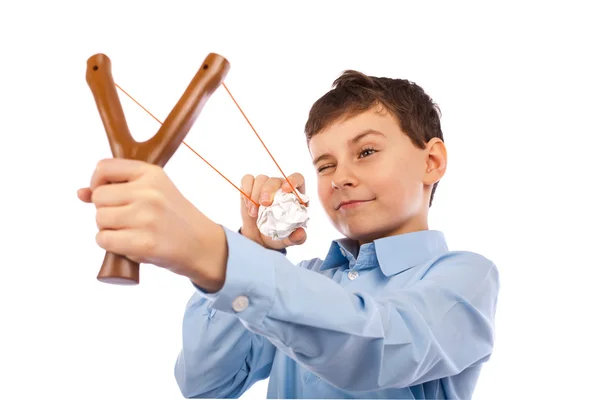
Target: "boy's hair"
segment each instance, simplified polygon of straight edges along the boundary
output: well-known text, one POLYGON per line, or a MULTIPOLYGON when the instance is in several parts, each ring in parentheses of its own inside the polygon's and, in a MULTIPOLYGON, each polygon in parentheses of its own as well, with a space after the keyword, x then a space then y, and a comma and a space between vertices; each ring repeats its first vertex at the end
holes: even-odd
MULTIPOLYGON (((355 116, 377 105, 383 106, 388 111, 398 120, 400 127, 417 147, 423 149, 428 141, 435 137, 444 140, 440 121, 441 113, 440 109, 424 91, 420 86, 408 80, 369 76, 354 70, 346 70, 332 83, 332 89, 316 101, 311 108, 305 127, 305 133, 307 141, 320 132, 332 123, 342 118, 355 116)), ((433 185, 429 206, 431 206, 437 183, 433 185)))

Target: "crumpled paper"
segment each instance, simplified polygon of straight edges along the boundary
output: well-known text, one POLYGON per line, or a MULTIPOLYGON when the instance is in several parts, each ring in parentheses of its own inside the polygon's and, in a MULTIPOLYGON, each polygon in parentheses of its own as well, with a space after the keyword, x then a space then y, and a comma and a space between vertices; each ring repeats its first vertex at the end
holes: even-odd
MULTIPOLYGON (((265 206, 261 205, 258 212, 257 225, 262 234, 276 240, 282 240, 286 238, 295 230, 301 227, 306 229, 309 218, 308 215, 307 207, 302 205, 294 192, 287 193, 280 189, 275 193, 273 203, 269 206, 265 206)), ((297 190, 296 191, 304 203, 308 203, 308 197, 297 190)))

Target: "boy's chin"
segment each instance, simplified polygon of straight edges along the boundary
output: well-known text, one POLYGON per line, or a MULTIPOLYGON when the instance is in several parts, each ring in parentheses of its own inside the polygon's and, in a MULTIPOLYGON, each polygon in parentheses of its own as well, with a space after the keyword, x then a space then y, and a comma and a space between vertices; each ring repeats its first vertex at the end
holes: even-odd
MULTIPOLYGON (((348 238, 357 241, 362 244, 372 242, 379 239, 404 233, 403 230, 411 231, 408 224, 398 225, 400 224, 384 224, 382 220, 380 224, 370 223, 365 221, 362 223, 349 224, 338 228, 338 231, 348 238)), ((417 229, 411 229, 414 230, 418 230, 427 229, 426 225, 425 227, 417 229)))
POLYGON ((358 241, 360 243, 369 243, 386 235, 378 229, 372 226, 347 226, 342 229, 338 229, 343 235, 352 240, 358 241))

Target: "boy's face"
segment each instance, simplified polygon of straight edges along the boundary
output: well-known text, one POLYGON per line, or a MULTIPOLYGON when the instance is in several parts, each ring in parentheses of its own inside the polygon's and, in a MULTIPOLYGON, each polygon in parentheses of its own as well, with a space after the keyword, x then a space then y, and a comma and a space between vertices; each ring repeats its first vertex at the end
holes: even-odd
POLYGON ((424 150, 416 147, 402 130, 393 115, 378 108, 373 108, 361 114, 335 122, 310 139, 309 147, 317 174, 319 198, 332 223, 344 235, 362 244, 379 238, 407 232, 428 229, 427 216, 431 186, 441 178, 445 170, 446 156, 443 141, 436 139, 431 141, 424 150))

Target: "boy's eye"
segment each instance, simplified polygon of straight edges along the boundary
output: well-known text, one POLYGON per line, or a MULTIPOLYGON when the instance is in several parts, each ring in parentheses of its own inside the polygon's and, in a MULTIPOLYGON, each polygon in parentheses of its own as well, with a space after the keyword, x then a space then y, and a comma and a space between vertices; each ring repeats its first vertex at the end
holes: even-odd
POLYGON ((326 169, 331 167, 331 165, 326 165, 318 168, 318 172, 321 172, 325 170, 326 169))
POLYGON ((365 157, 375 153, 375 150, 371 148, 367 148, 369 149, 365 149, 360 152, 360 157, 365 157))

